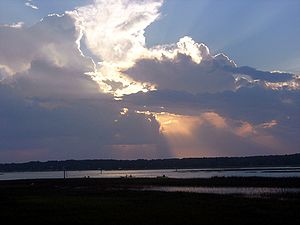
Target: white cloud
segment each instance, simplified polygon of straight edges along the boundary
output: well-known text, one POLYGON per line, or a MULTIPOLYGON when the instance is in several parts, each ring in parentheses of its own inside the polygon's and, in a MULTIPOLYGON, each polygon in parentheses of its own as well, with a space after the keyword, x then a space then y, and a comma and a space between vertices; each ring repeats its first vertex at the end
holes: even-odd
POLYGON ((235 90, 236 88, 235 80, 232 72, 229 72, 223 69, 224 65, 236 66, 228 59, 224 55, 215 56, 217 57, 209 55, 209 49, 203 44, 195 43, 189 36, 182 39, 175 45, 160 46, 152 49, 150 57, 145 57, 138 60, 133 67, 124 72, 134 79, 141 82, 149 82, 155 85, 156 88, 160 90, 165 90, 167 89, 179 91, 184 91, 196 94, 196 93, 211 92, 221 92, 225 90, 235 90))
POLYGON ((162 0, 145 0, 141 1, 119 0, 95 0, 94 4, 78 8, 76 11, 70 13, 77 21, 77 25, 81 30, 84 36, 85 43, 89 50, 97 57, 95 61, 99 62, 98 67, 95 71, 90 71, 89 75, 93 77, 94 80, 98 82, 103 91, 120 95, 127 94, 149 89, 151 85, 136 82, 119 71, 122 69, 128 68, 133 65, 134 61, 147 51, 145 47, 145 35, 144 37, 145 28, 159 17, 159 9, 162 4, 162 0), (115 90, 108 82, 119 82, 123 86, 115 90))
POLYGON ((20 28, 22 28, 24 26, 24 22, 20 21, 12 24, 6 24, 0 25, 0 28, 3 27, 20 28))
MULTIPOLYGON (((190 37, 183 37, 175 44, 170 44, 155 46, 149 49, 146 46, 144 33, 146 28, 152 23, 159 18, 160 14, 159 10, 163 2, 162 0, 145 0, 141 1, 119 0, 94 0, 93 4, 81 7, 68 14, 76 19, 76 24, 78 29, 82 34, 78 43, 83 41, 91 53, 94 60, 97 64, 96 68, 86 74, 99 84, 101 90, 107 93, 111 93, 118 97, 134 93, 141 91, 146 92, 150 90, 175 88, 175 90, 186 91, 194 93, 201 92, 220 92, 226 90, 235 90, 242 87, 252 85, 263 85, 267 88, 271 86, 268 84, 253 82, 253 79, 245 79, 249 74, 238 73, 236 64, 224 54, 211 55, 208 48, 205 44, 196 42, 190 37)), ((261 71, 258 71, 257 77, 261 75, 261 71)), ((265 76, 270 76, 271 72, 265 76)))
POLYGON ((77 41, 81 34, 76 28, 74 24, 74 19, 67 15, 57 15, 53 14, 44 18, 38 23, 30 27, 23 27, 19 28, 13 27, 0 27, 0 37, 1 41, 0 48, 0 80, 12 83, 17 83, 24 92, 30 96, 70 96, 89 96, 99 94, 99 87, 90 77, 83 74, 94 69, 94 65, 92 60, 82 55, 79 49, 77 41))
POLYGON ((33 1, 29 0, 25 3, 26 6, 31 8, 35 10, 39 9, 36 5, 32 4, 32 2, 33 1))
MULTIPOLYGON (((31 62, 35 60, 44 60, 52 63, 59 67, 73 67, 82 68, 86 66, 88 61, 93 62, 81 55, 76 42, 81 33, 75 28, 74 21, 69 15, 60 15, 53 14, 44 18, 38 23, 30 27, 19 27, 14 26, 4 27, 0 27, 0 36, 1 40, 0 51, 1 51, 0 58, 0 64, 5 65, 12 74, 14 74, 27 71, 30 67, 31 62)), ((93 69, 93 65, 89 68, 93 69)))
POLYGON ((274 90, 299 90, 300 88, 300 79, 294 79, 289 81, 283 82, 278 82, 274 83, 270 82, 264 82, 265 87, 274 90))
MULTIPOLYGON (((112 93, 116 96, 144 91, 153 90, 155 86, 161 86, 157 82, 150 77, 145 79, 140 79, 139 75, 127 74, 126 70, 134 67, 136 63, 143 59, 163 62, 180 60, 180 56, 184 55, 191 58, 190 64, 199 64, 203 67, 202 61, 211 61, 236 65, 224 55, 211 56, 207 47, 203 44, 196 43, 192 38, 188 37, 181 38, 178 43, 166 45, 156 46, 150 49, 146 48, 145 38, 144 34, 146 27, 160 17, 159 10, 162 4, 161 0, 130 1, 128 0, 95 0, 94 4, 78 8, 76 11, 69 13, 76 19, 78 28, 82 31, 84 41, 87 47, 96 58, 93 59, 99 63, 96 69, 87 73, 96 81, 104 92, 112 93), (112 87, 111 82, 116 82, 122 84, 117 87, 112 87)), ((186 60, 180 65, 186 68, 188 73, 189 65, 184 64, 189 62, 186 60)), ((233 83, 233 78, 229 77, 227 82, 233 83)), ((162 79, 168 80, 173 77, 166 76, 162 79)), ((226 88, 220 88, 220 90, 228 89, 228 84, 225 84, 226 88)), ((208 69, 215 69, 210 65, 208 69)), ((161 74, 156 74, 156 76, 164 76, 161 74)), ((207 80, 212 80, 208 76, 207 80)), ((203 82, 206 87, 207 83, 203 82)))
POLYGON ((88 48, 102 61, 114 64, 118 64, 119 67, 127 67, 145 51, 145 44, 144 29, 159 17, 159 8, 162 4, 162 0, 145 0, 141 1, 123 0, 95 0, 93 5, 90 5, 78 8, 76 13, 73 14, 77 20, 79 25, 83 30, 88 48))
POLYGON ((146 46, 144 33, 146 28, 160 16, 159 10, 163 2, 162 0, 148 0, 140 1, 118 0, 95 0, 93 4, 79 8, 75 11, 68 13, 76 19, 76 24, 82 33, 82 39, 87 47, 94 57, 94 61, 98 62, 96 69, 87 73, 96 81, 104 92, 111 93, 116 96, 120 96, 139 92, 140 91, 146 92, 158 88, 169 88, 155 79, 149 74, 159 77, 166 82, 170 81, 170 86, 173 86, 172 81, 178 82, 175 86, 182 85, 181 90, 189 89, 189 84, 200 86, 197 90, 192 86, 192 92, 219 91, 236 89, 233 76, 229 73, 221 70, 217 66, 231 66, 236 67, 235 63, 222 53, 215 56, 210 55, 208 47, 204 44, 195 42, 191 37, 183 37, 175 44, 161 45, 148 49, 146 46), (157 62, 162 71, 155 71, 156 75, 149 71, 144 71, 148 75, 142 74, 138 71, 139 75, 126 72, 135 70, 135 66, 142 60, 157 62), (162 68, 167 61, 174 62, 174 68, 162 68), (178 71, 176 67, 176 63, 182 67, 184 71, 178 71), (195 77, 197 72, 200 74, 198 78, 189 79, 189 77, 195 77), (212 82, 213 87, 209 88, 208 82, 212 82), (194 65, 199 65, 199 71, 194 67, 194 65), (111 85, 111 83, 119 83, 118 86, 111 85), (178 80, 178 76, 182 76, 185 73, 181 80, 178 80), (183 56, 188 56, 185 60, 183 56), (178 72, 177 76, 173 72, 178 72), (193 71, 192 75, 188 74, 193 71), (144 80, 139 76, 143 76, 144 80))
POLYGON ((138 60, 143 59, 152 59, 161 61, 166 60, 175 60, 178 55, 180 54, 184 55, 189 56, 194 63, 199 64, 200 64, 202 60, 208 60, 212 58, 210 55, 208 47, 202 43, 200 44, 195 42, 191 37, 186 36, 182 38, 175 44, 161 45, 159 45, 147 50, 147 52, 138 60))
POLYGON ((13 74, 13 72, 10 68, 5 65, 0 64, 0 81, 8 77, 12 74, 13 74))

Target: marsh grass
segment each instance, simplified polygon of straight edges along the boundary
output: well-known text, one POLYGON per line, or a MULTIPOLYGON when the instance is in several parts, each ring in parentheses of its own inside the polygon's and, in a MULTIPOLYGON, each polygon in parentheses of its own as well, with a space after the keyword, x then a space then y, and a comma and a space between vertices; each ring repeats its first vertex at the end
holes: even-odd
MULTIPOLYGON (((207 224, 300 224, 300 200, 299 195, 276 196, 269 198, 245 198, 241 196, 231 195, 202 194, 190 193, 172 193, 152 191, 138 191, 126 190, 125 186, 126 182, 114 180, 110 182, 106 180, 87 181, 80 179, 69 181, 58 180, 48 181, 20 182, 0 183, 0 208, 1 224, 92 224, 115 225, 182 225, 207 224), (114 189, 118 182, 122 183, 122 189, 114 189), (109 182, 113 188, 109 188, 109 182)), ((128 185, 131 186, 134 181, 130 181, 128 185)), ((143 183, 139 180, 139 184, 143 183)))

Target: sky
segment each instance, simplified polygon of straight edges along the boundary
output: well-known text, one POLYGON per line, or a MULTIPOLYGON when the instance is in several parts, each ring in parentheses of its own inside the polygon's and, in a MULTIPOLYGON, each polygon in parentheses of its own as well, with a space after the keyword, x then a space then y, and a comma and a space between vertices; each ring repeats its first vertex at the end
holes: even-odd
POLYGON ((222 1, 212 0, 80 0, 68 1, 54 0, 0 0, 0 162, 22 162, 35 160, 90 159, 98 158, 117 159, 235 156, 290 154, 299 152, 300 140, 300 38, 299 15, 300 3, 296 0, 250 0, 240 1, 226 0, 222 1))

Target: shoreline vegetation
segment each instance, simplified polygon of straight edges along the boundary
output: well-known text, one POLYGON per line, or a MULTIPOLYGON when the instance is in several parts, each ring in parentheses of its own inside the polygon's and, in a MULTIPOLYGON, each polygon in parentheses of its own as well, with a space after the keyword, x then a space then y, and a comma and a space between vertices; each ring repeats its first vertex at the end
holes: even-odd
POLYGON ((0 164, 0 172, 15 172, 60 171, 67 170, 71 171, 94 170, 144 170, 167 169, 209 169, 211 170, 220 168, 229 170, 235 168, 246 169, 250 169, 254 167, 300 167, 300 153, 296 154, 288 155, 253 156, 245 157, 232 157, 198 158, 185 158, 157 159, 147 160, 143 159, 133 160, 119 160, 105 159, 83 160, 48 161, 46 162, 35 161, 23 163, 4 163, 0 164))
POLYGON ((273 178, 251 177, 222 177, 187 179, 161 178, 93 178, 59 179, 18 180, 8 181, 0 181, 0 210, 1 220, 5 224, 14 224, 18 223, 27 224, 67 224, 71 224, 140 225, 157 225, 232 224, 300 224, 300 193, 283 193, 273 194, 267 197, 252 198, 231 194, 231 195, 152 191, 136 190, 145 186, 173 186, 214 187, 275 187, 300 188, 300 178, 273 178))

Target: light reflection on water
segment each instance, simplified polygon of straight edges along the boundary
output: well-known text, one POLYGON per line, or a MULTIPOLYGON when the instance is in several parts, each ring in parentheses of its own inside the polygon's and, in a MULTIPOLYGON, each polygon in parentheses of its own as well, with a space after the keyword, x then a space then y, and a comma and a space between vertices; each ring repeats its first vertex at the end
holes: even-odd
MULTIPOLYGON (((140 178, 148 178, 159 177, 164 175, 170 178, 199 178, 222 177, 229 177, 234 176, 247 177, 251 176, 264 177, 300 177, 300 168, 289 168, 287 167, 281 168, 275 167, 277 168, 246 168, 224 169, 184 169, 176 170, 172 169, 160 170, 114 170, 108 171, 104 170, 102 171, 98 170, 82 171, 67 171, 67 178, 80 178, 84 177, 99 178, 115 178, 129 176, 140 178)), ((50 171, 46 172, 18 172, 0 173, 0 180, 32 179, 55 178, 63 178, 63 171, 50 171)))
POLYGON ((283 194, 290 193, 300 193, 300 188, 280 188, 258 187, 186 187, 166 186, 151 186, 147 187, 144 187, 140 189, 134 189, 132 190, 151 191, 176 192, 202 193, 205 194, 233 194, 246 196, 251 197, 261 197, 265 195, 283 194))

